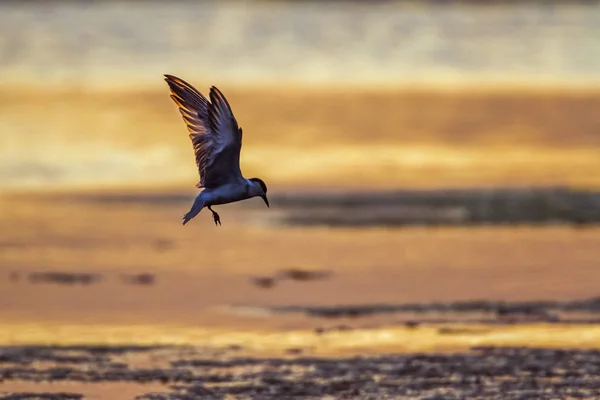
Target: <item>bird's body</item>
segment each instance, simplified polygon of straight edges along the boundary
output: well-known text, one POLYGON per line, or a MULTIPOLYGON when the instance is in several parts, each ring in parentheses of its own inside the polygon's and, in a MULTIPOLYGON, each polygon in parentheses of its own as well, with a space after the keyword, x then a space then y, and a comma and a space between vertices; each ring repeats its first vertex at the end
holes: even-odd
MULTIPOLYGON (((208 207, 230 203, 248 199, 253 197, 260 196, 261 190, 260 186, 248 179, 244 179, 237 182, 228 183, 212 189, 205 189, 198 194, 191 209, 184 217, 184 224, 197 215, 203 207, 208 207)), ((211 208, 215 222, 220 224, 220 218, 211 208)))
POLYGON ((217 205, 235 202, 259 196, 269 206, 266 194, 267 188, 264 182, 258 178, 245 179, 242 175, 239 164, 242 141, 242 130, 239 126, 224 95, 214 85, 210 90, 210 101, 192 86, 179 78, 169 75, 165 75, 165 79, 171 91, 171 97, 178 106, 189 132, 189 136, 193 145, 200 176, 200 181, 196 186, 204 190, 197 196, 190 210, 183 218, 184 225, 206 207, 212 212, 215 224, 220 224, 220 216, 210 207, 217 205))

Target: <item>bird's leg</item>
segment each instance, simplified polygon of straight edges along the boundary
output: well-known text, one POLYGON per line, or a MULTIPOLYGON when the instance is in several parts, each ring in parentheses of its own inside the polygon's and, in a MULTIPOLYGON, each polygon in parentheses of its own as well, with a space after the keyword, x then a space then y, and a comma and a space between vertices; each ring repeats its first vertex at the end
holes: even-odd
POLYGON ((215 224, 216 225, 221 225, 220 218, 219 214, 213 210, 212 210, 211 206, 208 206, 208 208, 212 213, 215 224))

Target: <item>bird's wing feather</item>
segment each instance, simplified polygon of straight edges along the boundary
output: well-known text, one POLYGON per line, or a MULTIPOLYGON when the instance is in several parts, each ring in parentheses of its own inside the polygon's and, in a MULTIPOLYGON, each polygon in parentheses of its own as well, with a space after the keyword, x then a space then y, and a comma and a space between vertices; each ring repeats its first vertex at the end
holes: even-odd
POLYGON ((208 99, 198 91, 191 85, 181 79, 171 75, 165 75, 165 79, 171 91, 171 97, 178 107, 180 112, 187 127, 194 150, 196 162, 199 171, 200 181, 196 186, 201 187, 205 186, 206 167, 211 151, 214 146, 214 141, 210 133, 208 113, 209 103, 208 99))
POLYGON ((191 85, 179 78, 169 75, 164 75, 172 94, 171 97, 177 105, 187 126, 192 142, 201 179, 197 186, 211 188, 242 179, 239 163, 242 140, 242 131, 234 117, 228 102, 222 93, 214 85, 210 90, 210 101, 191 85))
POLYGON ((213 86, 210 90, 209 119, 210 131, 214 139, 214 151, 205 169, 209 175, 210 184, 216 186, 242 179, 240 167, 240 155, 242 143, 242 131, 235 118, 228 102, 220 90, 213 86))

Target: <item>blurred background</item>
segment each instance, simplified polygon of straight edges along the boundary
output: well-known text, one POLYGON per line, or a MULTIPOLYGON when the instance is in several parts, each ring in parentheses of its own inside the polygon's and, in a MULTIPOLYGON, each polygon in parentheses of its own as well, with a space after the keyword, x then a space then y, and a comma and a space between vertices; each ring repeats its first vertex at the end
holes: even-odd
MULTIPOLYGON (((53 0, 42 2, 0 1, 0 211, 1 331, 4 342, 106 340, 111 336, 102 330, 58 330, 67 325, 137 326, 162 325, 295 328, 322 326, 323 320, 281 311, 282 306, 328 306, 483 299, 498 300, 570 299, 596 296, 600 237, 594 225, 600 218, 600 46, 600 2, 318 1, 129 1, 81 2, 53 0), (186 129, 163 80, 164 73, 180 76, 206 94, 212 84, 224 91, 245 134, 241 168, 246 177, 260 176, 268 185, 272 208, 266 209, 259 198, 217 208, 224 226, 214 227, 210 214, 203 213, 183 228, 180 221, 196 195, 197 170, 186 129)), ((140 331, 131 328, 127 337, 136 339, 140 331)), ((145 332, 145 340, 165 337, 145 332)), ((399 321, 388 314, 384 323, 399 321)))

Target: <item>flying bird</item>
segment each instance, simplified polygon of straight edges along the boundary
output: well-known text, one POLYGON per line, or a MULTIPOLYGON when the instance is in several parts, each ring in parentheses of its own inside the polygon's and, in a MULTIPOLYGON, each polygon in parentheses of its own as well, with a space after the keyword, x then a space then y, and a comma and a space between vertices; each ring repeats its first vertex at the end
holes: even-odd
POLYGON ((269 202, 266 195, 267 187, 263 180, 256 178, 247 179, 242 176, 240 165, 240 155, 242 143, 242 130, 238 125, 230 106, 222 92, 214 86, 210 87, 209 100, 194 87, 180 78, 166 74, 165 78, 171 93, 171 97, 178 107, 189 132, 195 155, 195 159, 199 172, 200 180, 196 187, 203 190, 197 196, 189 212, 183 216, 183 226, 197 215, 205 206, 211 211, 215 225, 221 225, 219 214, 213 210, 212 206, 235 202, 255 197, 261 197, 269 208, 269 202))

